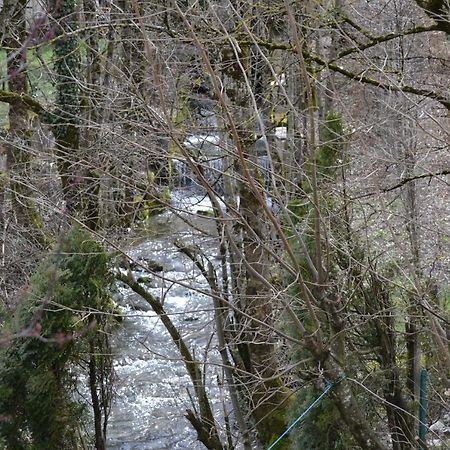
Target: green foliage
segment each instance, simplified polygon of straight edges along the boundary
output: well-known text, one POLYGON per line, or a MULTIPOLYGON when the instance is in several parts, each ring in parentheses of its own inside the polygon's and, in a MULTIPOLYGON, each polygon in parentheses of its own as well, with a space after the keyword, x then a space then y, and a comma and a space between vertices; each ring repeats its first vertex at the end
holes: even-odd
POLYGON ((84 231, 74 227, 64 238, 55 252, 42 262, 34 276, 17 312, 14 321, 10 324, 11 342, 0 356, 0 416, 4 418, 0 432, 0 439, 4 440, 8 449, 59 450, 65 448, 77 448, 78 432, 78 423, 84 412, 84 406, 75 400, 76 375, 73 369, 75 364, 86 350, 88 340, 96 338, 95 328, 97 322, 102 320, 99 313, 111 310, 111 303, 108 293, 111 278, 108 271, 108 258, 101 245, 92 240, 84 231))
POLYGON ((55 89, 49 73, 53 68, 53 51, 52 46, 47 44, 43 46, 31 49, 27 52, 27 72, 30 90, 30 95, 43 105, 47 105, 54 101, 55 93, 55 89))
MULTIPOLYGON (((314 256, 314 241, 312 217, 313 209, 313 205, 311 200, 312 192, 312 172, 315 164, 317 175, 317 183, 322 192, 321 199, 328 209, 332 209, 331 200, 323 188, 324 184, 332 180, 337 167, 337 162, 343 150, 343 128, 341 118, 338 113, 332 111, 327 113, 323 124, 320 130, 320 139, 321 143, 314 156, 309 158, 305 163, 305 171, 304 178, 299 187, 300 191, 299 195, 290 199, 287 206, 291 216, 291 220, 297 230, 297 232, 301 234, 306 246, 309 250, 310 255, 314 256)), ((304 252, 299 243, 294 238, 291 244, 293 249, 298 255, 299 266, 304 269, 302 275, 307 280, 309 271, 304 256, 304 252)), ((287 228, 286 233, 290 237, 295 238, 295 234, 287 228)))
MULTIPOLYGON (((317 177, 317 182, 322 208, 333 209, 332 200, 326 188, 327 183, 332 182, 343 150, 343 129, 340 115, 334 112, 329 112, 326 116, 320 130, 320 144, 314 155, 310 155, 305 162, 305 171, 304 178, 300 186, 300 194, 289 201, 288 208, 291 213, 291 219, 302 238, 313 260, 315 256, 315 243, 313 217, 314 209, 312 201, 312 182, 314 167, 317 177)), ((310 412, 298 429, 294 430, 291 435, 291 449, 325 450, 349 448, 348 435, 339 418, 339 413, 331 400, 326 398, 310 412)), ((321 392, 311 388, 303 388, 293 401, 289 410, 290 421, 295 420, 321 392)), ((314 332, 314 326, 309 315, 305 310, 302 295, 296 288, 290 290, 296 299, 292 306, 307 331, 314 332)), ((304 253, 303 249, 295 239, 295 234, 288 230, 287 234, 291 237, 292 247, 297 256, 299 265, 302 270, 302 276, 307 281, 311 281, 311 275, 304 253)), ((300 346, 296 346, 291 353, 291 358, 294 363, 305 360, 310 353, 300 346)), ((295 328, 285 330, 300 339, 295 328)), ((327 268, 331 271, 338 270, 338 258, 335 261, 336 267, 327 268)), ((321 311, 317 311, 320 320, 321 311)), ((286 280, 289 284, 294 280, 286 280)), ((337 252, 334 257, 339 257, 337 252)))
MULTIPOLYGON (((53 69, 53 53, 50 45, 43 45, 31 48, 26 53, 26 59, 27 63, 26 68, 30 96, 43 105, 47 105, 53 101, 55 93, 53 84, 48 73, 53 69)), ((5 102, 0 102, 0 128, 9 129, 9 119, 8 114, 9 108, 9 104, 5 102)), ((6 72, 6 50, 0 50, 0 75, 3 79, 7 79, 6 72)))
MULTIPOLYGON (((345 450, 349 448, 354 448, 350 444, 346 435, 342 431, 344 427, 340 422, 338 411, 330 399, 325 398, 310 411, 301 424, 291 432, 291 450, 301 450, 305 449, 312 450, 345 450)), ((298 394, 296 400, 292 403, 290 413, 293 418, 297 417, 319 396, 321 392, 310 388, 304 388, 298 394)))
POLYGON ((304 178, 300 186, 300 195, 291 199, 288 203, 288 208, 292 215, 293 224, 302 224, 309 216, 312 206, 309 196, 313 193, 311 183, 313 166, 315 163, 319 186, 330 180, 334 176, 340 154, 342 156, 344 142, 342 121, 339 114, 331 111, 327 113, 323 124, 320 130, 320 138, 321 144, 317 150, 314 158, 310 158, 306 161, 304 178))
POLYGON ((317 153, 316 158, 318 176, 332 176, 336 169, 337 160, 343 149, 343 129, 340 115, 335 112, 331 111, 326 114, 325 120, 322 127, 321 126, 320 135, 321 145, 317 153))

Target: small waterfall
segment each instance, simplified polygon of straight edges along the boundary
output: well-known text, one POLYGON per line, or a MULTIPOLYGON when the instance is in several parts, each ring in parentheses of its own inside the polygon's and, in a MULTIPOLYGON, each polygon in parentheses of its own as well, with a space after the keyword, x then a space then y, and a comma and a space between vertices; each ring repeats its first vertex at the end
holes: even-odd
MULTIPOLYGON (((207 180, 218 194, 224 193, 221 179, 223 167, 222 157, 220 154, 220 137, 216 135, 205 135, 199 134, 188 136, 184 142, 184 144, 194 156, 193 156, 199 163, 207 180)), ((180 187, 191 187, 200 185, 197 178, 192 171, 187 162, 180 158, 173 160, 173 176, 175 186, 180 187)))
POLYGON ((264 180, 265 184, 265 189, 268 189, 270 186, 270 161, 268 156, 266 155, 261 155, 263 156, 258 156, 257 163, 258 168, 264 180))
MULTIPOLYGON (((220 195, 223 194, 222 172, 223 166, 223 162, 221 157, 211 157, 207 159, 204 159, 201 165, 205 177, 216 193, 220 195)), ((193 173, 189 165, 186 161, 179 159, 173 159, 173 184, 177 187, 187 187, 192 188, 199 185, 197 178, 193 173)))
MULTIPOLYGON (((222 195, 223 193, 223 158, 218 156, 211 156, 213 157, 205 158, 201 164, 205 177, 217 194, 222 195)), ((179 187, 192 187, 199 184, 197 179, 186 161, 179 159, 174 159, 172 163, 173 165, 173 176, 174 186, 179 187)), ((265 182, 265 188, 268 189, 270 185, 270 164, 268 156, 259 156, 257 160, 257 166, 265 182)))
MULTIPOLYGON (((201 165, 205 177, 218 195, 223 195, 223 174, 225 170, 221 153, 221 142, 219 136, 215 135, 191 135, 186 138, 184 145, 195 155, 201 165)), ((173 159, 174 184, 178 187, 199 187, 199 182, 186 161, 182 159, 173 159)), ((257 167, 263 177, 266 191, 270 186, 270 162, 267 153, 267 141, 259 138, 256 147, 258 153, 257 162, 257 167)))
POLYGON ((222 195, 223 193, 223 182, 222 178, 223 172, 223 157, 210 157, 206 162, 203 167, 204 167, 204 172, 206 178, 213 188, 213 189, 217 194, 222 195))
POLYGON ((172 161, 173 171, 173 177, 174 185, 178 187, 187 187, 192 186, 193 182, 194 182, 192 173, 190 168, 187 162, 179 159, 175 159, 172 161))

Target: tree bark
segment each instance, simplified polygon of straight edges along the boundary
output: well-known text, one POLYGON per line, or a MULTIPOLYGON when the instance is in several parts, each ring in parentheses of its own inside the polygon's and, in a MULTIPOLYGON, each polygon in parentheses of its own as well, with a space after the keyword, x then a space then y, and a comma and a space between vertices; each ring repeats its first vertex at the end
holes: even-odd
POLYGON ((46 248, 50 244, 44 228, 43 222, 34 201, 34 194, 30 186, 30 147, 31 143, 30 114, 26 105, 22 102, 21 98, 27 95, 27 47, 26 43, 27 35, 25 11, 28 0, 20 0, 16 1, 6 0, 3 6, 9 14, 6 27, 6 35, 3 40, 3 44, 8 48, 6 55, 9 91, 17 96, 9 101, 9 141, 6 145, 6 174, 4 182, 6 189, 8 177, 13 207, 17 221, 24 227, 27 238, 42 248, 46 248))
POLYGON ((89 354, 89 382, 94 419, 95 439, 95 446, 96 450, 106 450, 106 440, 103 432, 102 421, 102 412, 98 394, 98 385, 97 380, 98 370, 97 372, 96 349, 94 344, 91 338, 89 345, 90 356, 89 354))

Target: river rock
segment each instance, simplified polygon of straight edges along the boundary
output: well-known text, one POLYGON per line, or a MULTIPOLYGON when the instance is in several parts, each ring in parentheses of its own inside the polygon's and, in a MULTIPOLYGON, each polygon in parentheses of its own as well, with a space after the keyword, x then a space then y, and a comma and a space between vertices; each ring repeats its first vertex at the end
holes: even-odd
POLYGON ((151 311, 151 307, 150 306, 146 301, 139 297, 133 295, 128 298, 127 303, 133 310, 146 312, 151 311))
POLYGON ((147 268, 147 270, 151 272, 162 272, 164 269, 163 265, 154 260, 146 258, 140 258, 136 261, 128 261, 123 258, 118 261, 119 268, 126 270, 130 269, 137 272, 145 272, 147 268))

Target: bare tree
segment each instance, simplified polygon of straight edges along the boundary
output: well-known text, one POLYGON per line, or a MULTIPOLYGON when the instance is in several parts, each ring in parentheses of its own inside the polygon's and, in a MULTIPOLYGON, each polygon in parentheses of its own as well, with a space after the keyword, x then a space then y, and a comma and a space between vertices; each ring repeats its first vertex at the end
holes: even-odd
MULTIPOLYGON (((214 316, 214 341, 233 413, 223 418, 206 388, 207 364, 218 364, 207 357, 204 368, 170 317, 163 300, 151 295, 132 273, 117 272, 117 278, 143 297, 161 320, 189 374, 194 394, 186 416, 202 443, 210 449, 268 447, 308 405, 308 400, 327 388, 328 398, 316 412, 317 420, 305 423, 304 436, 282 442, 286 449, 312 442, 311 448, 411 449, 428 444, 419 431, 420 371, 427 370, 433 391, 427 426, 441 417, 444 403, 439 393, 448 388, 450 361, 447 312, 441 303, 448 287, 446 201, 448 185, 448 47, 448 3, 406 0, 371 2, 205 1, 128 1, 94 2, 85 0, 78 11, 72 1, 50 2, 49 28, 55 32, 51 44, 56 59, 42 68, 52 77, 55 93, 49 102, 38 100, 27 89, 22 49, 31 45, 24 24, 17 39, 8 27, 9 65, 23 64, 16 77, 8 73, 9 88, 0 91, 0 101, 10 104, 8 147, 11 161, 15 135, 26 133, 30 126, 23 121, 32 112, 51 125, 55 148, 45 156, 57 162, 61 185, 54 176, 52 185, 62 201, 52 202, 22 174, 22 217, 25 225, 36 203, 48 208, 44 214, 51 219, 57 212, 90 228, 96 236, 106 238, 111 228, 152 222, 152 214, 164 207, 185 223, 185 233, 173 244, 208 284, 214 316), (170 203, 170 193, 183 176, 208 199, 212 209, 207 217, 193 216, 170 203), (216 260, 204 249, 191 245, 190 237, 203 235, 214 243, 216 260), (238 432, 230 431, 229 416, 236 422, 238 432)), ((101 423, 97 423, 98 449, 105 445, 101 423)), ((20 168, 10 166, 11 180, 20 168)), ((98 390, 92 377, 94 399, 98 390)), ((112 237, 109 244, 121 250, 112 237)), ((10 183, 9 192, 20 192, 10 183)))

